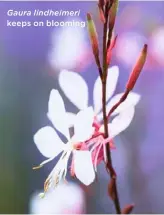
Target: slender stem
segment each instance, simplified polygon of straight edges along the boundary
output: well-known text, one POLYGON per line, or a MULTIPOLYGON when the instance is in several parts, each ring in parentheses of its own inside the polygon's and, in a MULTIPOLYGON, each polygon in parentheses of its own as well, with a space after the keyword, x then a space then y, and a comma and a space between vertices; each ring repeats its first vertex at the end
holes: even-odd
MULTIPOLYGON (((109 134, 108 133, 108 119, 106 115, 106 81, 104 81, 102 87, 102 91, 103 97, 102 95, 103 108, 103 112, 104 128, 105 138, 108 138, 109 134)), ((115 179, 115 172, 113 168, 112 161, 111 157, 110 144, 106 144, 106 149, 107 161, 106 166, 111 178, 114 177, 115 179)), ((121 214, 121 211, 119 199, 117 188, 116 182, 114 186, 115 196, 114 203, 117 214, 121 214)))
POLYGON ((125 92, 118 102, 112 107, 107 116, 107 119, 109 119, 111 115, 118 107, 119 106, 124 102, 129 94, 129 92, 131 91, 127 90, 125 92))
POLYGON ((111 42, 112 34, 113 29, 109 29, 108 35, 107 48, 109 48, 111 42))
POLYGON ((102 81, 103 75, 103 74, 100 62, 99 57, 97 63, 98 71, 101 79, 102 81))
MULTIPOLYGON (((107 34, 108 16, 108 4, 106 4, 105 13, 106 22, 104 23, 103 36, 103 70, 102 87, 102 106, 103 112, 104 130, 105 138, 108 138, 109 134, 108 133, 108 117, 106 111, 106 89, 107 71, 107 65, 106 61, 107 51, 107 34)), ((114 169, 112 163, 111 153, 110 148, 110 144, 106 144, 106 155, 107 157, 106 162, 106 166, 107 170, 110 175, 111 178, 116 177, 114 169)), ((121 210, 120 206, 118 193, 117 190, 117 186, 115 182, 114 187, 115 197, 114 201, 113 199, 116 211, 117 214, 121 214, 121 210)))

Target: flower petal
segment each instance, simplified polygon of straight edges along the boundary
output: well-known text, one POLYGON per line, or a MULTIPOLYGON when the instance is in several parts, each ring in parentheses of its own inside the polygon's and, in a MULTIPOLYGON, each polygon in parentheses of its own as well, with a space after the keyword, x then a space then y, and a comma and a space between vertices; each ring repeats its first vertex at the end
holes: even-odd
MULTIPOLYGON (((126 100, 114 111, 112 115, 118 114, 119 113, 127 109, 127 108, 134 107, 135 107, 135 106, 139 101, 141 96, 139 94, 131 92, 131 94, 130 92, 126 100)), ((119 101, 123 94, 124 93, 119 93, 121 94, 118 94, 111 99, 111 100, 107 105, 107 114, 113 106, 119 101)))
POLYGON ((109 135, 112 139, 113 138, 120 133, 126 129, 130 124, 133 118, 135 111, 134 107, 131 107, 123 111, 117 116, 115 117, 109 125, 109 135))
POLYGON ((83 109, 87 107, 88 105, 88 88, 85 81, 81 76, 74 72, 71 72, 66 70, 62 70, 60 73, 59 78, 59 82, 60 86, 65 94, 75 106, 76 106, 80 109, 83 109))
MULTIPOLYGON (((108 70, 107 83, 106 98, 107 96, 106 101, 110 100, 109 99, 113 94, 115 90, 119 74, 119 68, 116 66, 114 66, 109 69, 108 70)), ((98 77, 96 81, 95 81, 93 93, 94 107, 94 109, 96 113, 100 112, 100 111, 102 108, 102 85, 100 77, 98 77)))
POLYGON ((67 119, 69 124, 69 128, 70 127, 74 125, 74 123, 75 120, 76 114, 69 112, 67 112, 66 115, 67 115, 67 119))
POLYGON ((92 126, 94 119, 94 115, 93 108, 91 107, 87 108, 86 109, 81 111, 76 115, 74 123, 74 132, 75 134, 73 138, 74 141, 82 142, 86 140, 91 137, 92 134, 94 129, 92 126))
POLYGON ((45 157, 49 158, 57 156, 63 149, 64 145, 63 143, 53 128, 49 126, 46 126, 37 131, 35 135, 34 136, 34 141, 36 145, 39 150, 45 157))
POLYGON ((91 154, 89 151, 76 151, 75 149, 74 154, 74 162, 75 174, 76 176, 83 184, 88 185, 92 183, 94 181, 95 177, 94 167, 93 166, 91 154))
POLYGON ((48 117, 51 121, 56 129, 57 129, 69 139, 68 122, 68 118, 67 120, 65 108, 63 100, 58 91, 53 89, 50 93, 50 95, 48 105, 48 117))

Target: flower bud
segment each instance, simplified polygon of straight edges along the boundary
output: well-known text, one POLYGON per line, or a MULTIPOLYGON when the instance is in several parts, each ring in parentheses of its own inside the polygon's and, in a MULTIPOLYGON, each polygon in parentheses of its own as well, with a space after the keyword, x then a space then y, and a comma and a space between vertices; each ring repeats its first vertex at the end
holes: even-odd
POLYGON ((131 91, 133 88, 142 70, 146 60, 147 54, 147 44, 145 44, 136 63, 131 73, 128 81, 126 87, 127 90, 131 91))
POLYGON ((112 29, 113 29, 115 22, 117 12, 118 8, 118 4, 119 4, 118 0, 114 0, 112 6, 109 11, 109 28, 112 29))
POLYGON ((100 7, 102 9, 105 3, 105 1, 103 0, 99 0, 98 3, 98 7, 100 7))
POLYGON ((112 54, 112 50, 115 46, 117 39, 117 34, 113 40, 112 40, 110 45, 107 51, 107 63, 108 67, 111 61, 112 54))
POLYGON ((117 40, 118 35, 116 35, 112 40, 110 45, 110 49, 113 49, 115 47, 117 40))
POLYGON ((125 207, 122 211, 121 214, 130 214, 132 211, 134 207, 134 204, 130 204, 126 206, 125 207))
POLYGON ((102 22, 104 24, 106 20, 104 14, 104 13, 101 7, 99 5, 98 7, 99 11, 99 15, 100 19, 102 22))
POLYGON ((90 14, 88 12, 87 17, 87 22, 88 30, 91 42, 93 53, 96 59, 99 55, 98 40, 98 38, 96 30, 95 25, 90 14))
POLYGON ((112 53, 112 49, 111 51, 110 46, 107 51, 107 63, 108 67, 111 61, 112 53))

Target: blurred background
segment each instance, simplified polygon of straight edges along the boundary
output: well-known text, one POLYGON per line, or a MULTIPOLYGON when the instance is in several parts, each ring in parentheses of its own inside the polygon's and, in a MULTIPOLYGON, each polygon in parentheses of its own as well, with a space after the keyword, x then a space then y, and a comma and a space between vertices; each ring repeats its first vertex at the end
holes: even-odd
MULTIPOLYGON (((109 179, 103 164, 99 166, 99 180, 89 187, 85 187, 68 177, 70 184, 61 186, 48 196, 48 200, 41 201, 37 194, 42 191, 44 181, 54 165, 55 161, 36 171, 31 168, 40 163, 44 159, 33 142, 33 136, 38 129, 50 123, 46 117, 49 94, 52 88, 59 89, 69 111, 76 112, 77 110, 64 95, 59 87, 58 80, 58 75, 63 68, 80 73, 84 78, 89 86, 90 104, 92 104, 92 97, 93 85, 98 75, 92 55, 86 28, 74 27, 70 28, 56 27, 31 27, 27 28, 11 27, 6 27, 7 13, 8 9, 21 10, 32 10, 36 9, 45 10, 49 9, 58 10, 81 10, 80 17, 76 17, 80 21, 86 21, 85 15, 88 11, 93 14, 100 40, 102 27, 97 14, 96 2, 80 2, 0 2, 0 213, 114 213, 114 208, 107 194, 107 186, 109 179)), ((135 203, 134 213, 164 213, 164 134, 163 130, 164 114, 164 15, 164 2, 132 2, 120 2, 115 31, 119 36, 112 60, 112 65, 118 65, 120 69, 120 75, 116 93, 122 92, 131 69, 141 48, 145 42, 149 44, 149 52, 147 62, 134 90, 141 95, 141 99, 136 108, 135 117, 130 127, 115 139, 117 148, 112 155, 118 175, 118 183, 120 199, 122 207, 126 204, 135 203)), ((10 17, 10 20, 18 21, 23 20, 34 21, 37 17, 10 17)), ((66 20, 66 17, 48 17, 60 21, 66 20)), ((42 17, 43 20, 48 18, 42 17)))

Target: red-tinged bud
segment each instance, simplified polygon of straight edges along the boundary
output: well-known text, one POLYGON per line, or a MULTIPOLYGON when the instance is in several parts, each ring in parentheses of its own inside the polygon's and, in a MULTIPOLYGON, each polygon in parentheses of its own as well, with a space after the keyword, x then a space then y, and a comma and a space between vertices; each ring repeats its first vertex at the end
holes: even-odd
POLYGON ((110 180, 110 181, 108 185, 108 193, 112 200, 114 201, 116 197, 115 194, 116 178, 114 177, 113 176, 110 180))
POLYGON ((100 7, 102 9, 104 5, 105 1, 104 3, 104 0, 99 0, 98 3, 98 7, 100 7))
POLYGON ((116 35, 113 40, 112 40, 110 45, 107 51, 107 63, 108 67, 111 61, 112 54, 112 50, 115 46, 117 39, 117 35, 116 35))
POLYGON ((142 70, 146 60, 147 54, 147 44, 145 44, 136 63, 131 73, 128 81, 126 87, 127 90, 130 91, 132 90, 142 70))
POLYGON ((113 49, 115 47, 117 40, 118 35, 116 35, 112 40, 110 45, 110 49, 113 49))
POLYGON ((115 22, 117 12, 118 8, 119 1, 118 0, 114 0, 112 6, 109 11, 109 28, 112 29, 113 29, 115 22))
POLYGON ((111 61, 112 53, 112 49, 111 51, 110 46, 107 51, 107 63, 108 67, 111 61))
POLYGON ((103 10, 102 9, 99 5, 98 7, 99 11, 99 15, 100 19, 102 21, 103 25, 106 21, 103 10))
POLYGON ((121 214, 130 214, 132 211, 134 207, 134 204, 130 204, 126 206, 125 207, 122 211, 121 214))
POLYGON ((111 3, 109 2, 114 0, 104 0, 104 4, 107 5, 105 4, 111 3))
POLYGON ((91 42, 93 53, 95 57, 97 63, 97 59, 99 58, 99 53, 98 42, 98 38, 96 30, 95 25, 90 14, 88 12, 87 17, 87 22, 88 30, 91 42))

